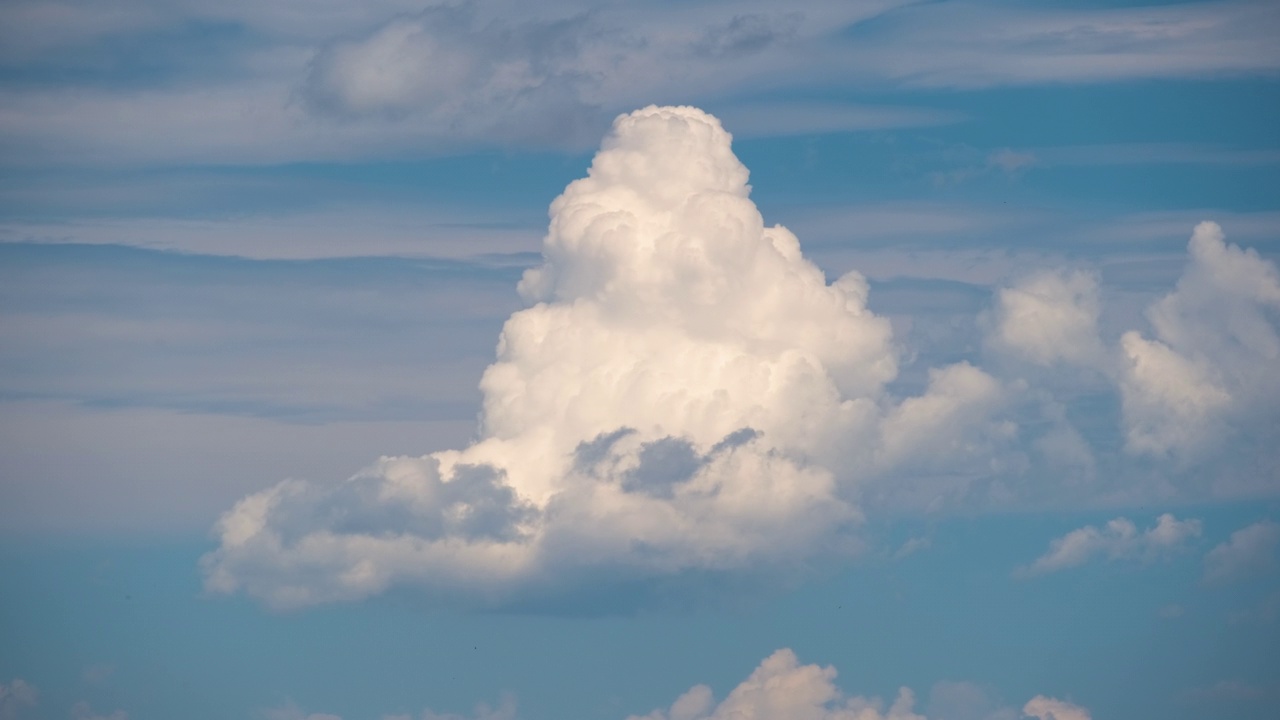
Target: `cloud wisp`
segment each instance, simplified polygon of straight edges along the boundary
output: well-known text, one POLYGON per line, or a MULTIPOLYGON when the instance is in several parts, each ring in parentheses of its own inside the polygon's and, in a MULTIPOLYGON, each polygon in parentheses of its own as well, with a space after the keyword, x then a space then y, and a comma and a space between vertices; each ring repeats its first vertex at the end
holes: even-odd
POLYGON ((1222 583, 1246 579, 1276 568, 1276 552, 1280 544, 1280 525, 1268 520, 1263 520, 1245 527, 1232 533, 1228 540, 1216 546, 1206 554, 1204 561, 1204 581, 1211 583, 1222 583))
MULTIPOLYGON (((1094 465, 1095 450, 1071 424, 1064 402, 1030 384, 1024 368, 1067 364, 1109 379, 1121 399, 1129 457, 1108 462, 1192 463, 1199 449, 1184 438, 1221 419, 1222 437, 1269 412, 1276 385, 1264 376, 1277 344, 1269 310, 1280 293, 1274 266, 1225 242, 1215 225, 1201 224, 1191 242, 1192 260, 1178 288, 1149 310, 1156 340, 1128 332, 1119 351, 1099 335, 1096 281, 1088 274, 1036 276, 998 296, 991 346, 1014 363, 995 375, 967 361, 927 368, 918 394, 902 396, 890 391, 905 356, 888 320, 867 309, 869 283, 855 270, 829 282, 786 227, 766 225, 749 195, 748 175, 719 120, 695 108, 652 106, 618 118, 584 178, 572 182, 551 206, 542 264, 526 271, 518 288, 528 306, 509 317, 480 385, 483 401, 477 439, 469 447, 417 457, 387 457, 346 481, 289 480, 244 498, 218 522, 219 547, 202 560, 209 590, 243 591, 280 608, 364 598, 397 587, 411 587, 439 599, 499 607, 593 591, 722 576, 774 575, 855 553, 863 513, 888 506, 938 512, 961 502, 982 507, 1057 494, 1059 477, 1094 465), (1204 379, 1209 405, 1187 398, 1186 371, 1204 379)), ((1057 568, 1091 556, 1138 557, 1194 534, 1199 525, 1167 516, 1144 535, 1125 523, 1080 532, 1036 568, 1057 568)))

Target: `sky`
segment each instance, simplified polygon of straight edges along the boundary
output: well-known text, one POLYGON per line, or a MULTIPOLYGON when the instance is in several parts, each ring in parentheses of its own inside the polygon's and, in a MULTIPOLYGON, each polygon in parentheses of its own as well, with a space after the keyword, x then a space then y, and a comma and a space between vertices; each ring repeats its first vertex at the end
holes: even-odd
POLYGON ((9 0, 0 18, 0 720, 1265 720, 1280 706, 1280 25, 1280 5, 1268 2, 676 2, 317 0, 9 0))

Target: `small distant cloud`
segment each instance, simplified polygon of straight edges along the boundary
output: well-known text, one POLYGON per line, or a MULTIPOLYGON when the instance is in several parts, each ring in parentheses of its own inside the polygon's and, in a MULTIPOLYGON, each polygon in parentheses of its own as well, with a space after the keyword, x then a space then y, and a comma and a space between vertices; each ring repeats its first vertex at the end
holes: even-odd
POLYGON ((1040 695, 1035 697, 1026 704, 1023 709, 1024 715, 1036 718, 1040 720, 1091 720, 1091 715, 1086 709, 1068 702, 1040 695))
POLYGON ((1185 614, 1185 610, 1181 605, 1175 604, 1172 604, 1161 607, 1157 612, 1157 616, 1163 619, 1171 620, 1181 617, 1185 614))
POLYGON ((1252 703, 1275 695, 1275 690, 1271 688, 1239 679, 1225 679, 1211 685, 1198 687, 1192 689, 1185 694, 1191 699, 1207 702, 1228 703, 1252 703))
POLYGON ((1180 549, 1187 541, 1201 535, 1201 522, 1195 519, 1179 520, 1171 514, 1163 514, 1157 520, 1156 525, 1140 533, 1130 519, 1120 517, 1112 520, 1102 527, 1086 526, 1072 531, 1052 541, 1048 551, 1030 565, 1015 571, 1016 575, 1029 576, 1046 574, 1081 565, 1100 557, 1110 561, 1126 559, 1146 562, 1180 549))
POLYGON ((1037 156, 1029 152, 1020 152, 1007 148, 1003 148, 988 153, 984 159, 970 157, 967 164, 948 170, 934 171, 928 175, 936 186, 955 185, 997 173, 1010 177, 1017 177, 1024 169, 1038 164, 1037 156))
POLYGON ((940 720, 1016 720, 1019 716, 1015 708, 1005 706, 988 691, 980 686, 970 682, 942 681, 934 685, 929 694, 928 709, 928 717, 940 720))
POLYGON ((72 720, 128 720, 128 714, 122 710, 117 710, 109 714, 101 714, 94 711, 87 701, 80 701, 71 708, 71 716, 72 720))
POLYGON ((1037 164, 1038 160, 1036 156, 1029 152, 1018 152, 1007 148, 1003 148, 988 155, 986 163, 989 168, 996 168, 1008 174, 1014 174, 1021 170, 1037 164))
POLYGON ((82 674, 84 681, 90 684, 99 685, 103 683, 114 673, 115 669, 114 665, 104 663, 100 663, 85 668, 82 674))
POLYGON ((14 679, 8 683, 0 683, 0 720, 16 720, 24 715, 25 710, 33 707, 37 704, 38 694, 35 687, 22 679, 14 679))
POLYGON ((428 709, 423 711, 421 715, 416 717, 410 714, 384 715, 382 720, 518 720, 517 705, 515 697, 509 694, 504 694, 496 705, 490 705, 484 702, 479 703, 471 715, 464 715, 449 713, 440 714, 428 709))
POLYGON ((918 552, 928 549, 932 544, 931 538, 926 536, 908 538, 892 555, 892 559, 896 561, 903 559, 918 552))
POLYGON ((1210 550, 1205 556, 1204 582, 1219 583, 1245 579, 1274 569, 1276 562, 1276 550, 1280 542, 1280 525, 1266 520, 1252 524, 1233 533, 1229 539, 1210 550))
POLYGON ((1275 591, 1262 600, 1259 604, 1249 609, 1233 612, 1229 617, 1229 621, 1233 624, 1259 624, 1268 625, 1276 622, 1280 617, 1280 591, 1275 591))
POLYGON ((342 720, 341 716, 325 713, 307 713, 294 702, 290 701, 279 707, 265 709, 260 712, 260 716, 266 720, 342 720))

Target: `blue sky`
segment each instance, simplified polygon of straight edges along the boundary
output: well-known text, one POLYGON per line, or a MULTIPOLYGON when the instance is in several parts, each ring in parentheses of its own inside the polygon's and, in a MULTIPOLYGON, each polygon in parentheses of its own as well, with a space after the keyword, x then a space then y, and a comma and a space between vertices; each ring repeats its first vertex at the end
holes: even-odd
POLYGON ((270 720, 709 720, 1271 718, 1280 692, 1280 102, 1280 13, 1271 3, 764 2, 252 2, 21 0, 0 7, 0 616, 0 720, 192 718, 270 720))

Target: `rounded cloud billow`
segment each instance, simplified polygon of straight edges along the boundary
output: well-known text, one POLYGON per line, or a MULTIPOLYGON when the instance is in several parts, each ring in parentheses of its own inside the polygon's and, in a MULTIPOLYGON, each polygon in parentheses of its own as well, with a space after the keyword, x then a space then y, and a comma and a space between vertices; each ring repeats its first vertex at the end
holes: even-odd
MULTIPOLYGON (((604 585, 714 573, 757 572, 850 552, 863 509, 879 503, 935 508, 940 501, 976 493, 1000 499, 1068 448, 1074 458, 1092 452, 1063 416, 1024 429, 1014 420, 1028 407, 1026 382, 1000 380, 966 361, 930 370, 922 395, 896 399, 885 387, 898 375, 899 355, 888 320, 867 310, 868 282, 854 271, 828 284, 822 271, 802 255, 797 237, 781 226, 767 227, 749 195, 748 171, 731 151, 731 137, 715 118, 693 107, 649 107, 618 118, 584 178, 575 181, 552 203, 542 265, 528 271, 518 287, 529 306, 506 321, 493 363, 484 374, 479 439, 469 447, 417 457, 386 457, 351 479, 329 482, 287 481, 243 499, 219 521, 220 546, 202 560, 209 590, 248 593, 280 608, 366 597, 397 587, 413 587, 432 596, 496 605, 604 585)), ((1034 361, 1097 362, 1109 353, 1095 336, 1092 280, 1083 276, 1063 281, 1047 276, 1025 289, 1005 293, 1000 348, 1012 348, 1034 361), (1056 306, 1065 328, 1032 328, 1028 316, 1056 306), (1088 353, 1060 351, 1057 343, 1083 348, 1088 353)), ((1131 426, 1135 392, 1145 392, 1147 365, 1115 372, 1131 426)), ((1157 312, 1164 329, 1186 304, 1168 301, 1157 312)), ((1198 298, 1207 281, 1190 281, 1177 292, 1198 298)), ((1162 329, 1160 336, 1179 349, 1189 342, 1162 329)))

